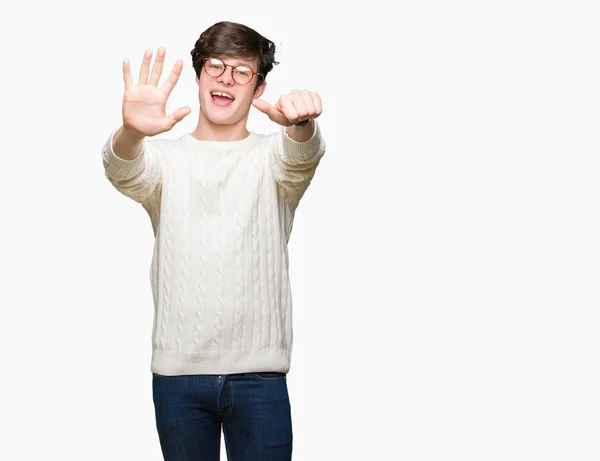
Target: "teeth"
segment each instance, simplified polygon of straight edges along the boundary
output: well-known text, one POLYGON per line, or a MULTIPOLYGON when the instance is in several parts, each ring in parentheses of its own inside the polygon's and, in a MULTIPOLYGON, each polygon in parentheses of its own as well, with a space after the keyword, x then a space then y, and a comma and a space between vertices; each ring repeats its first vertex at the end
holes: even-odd
POLYGON ((229 95, 225 93, 219 92, 212 92, 211 95, 213 95, 225 97, 233 100, 233 98, 229 95))

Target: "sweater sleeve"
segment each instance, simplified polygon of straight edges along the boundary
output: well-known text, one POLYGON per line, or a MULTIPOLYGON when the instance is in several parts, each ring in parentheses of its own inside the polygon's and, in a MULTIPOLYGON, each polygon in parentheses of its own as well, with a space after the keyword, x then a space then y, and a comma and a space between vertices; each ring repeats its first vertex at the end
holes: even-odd
POLYGON ((156 145, 148 141, 144 141, 140 152, 137 157, 131 160, 126 160, 119 157, 113 152, 113 139, 115 132, 112 132, 102 149, 102 154, 105 176, 118 191, 137 202, 143 204, 152 196, 160 192, 163 170, 162 154, 156 145))
POLYGON ((269 154, 269 164, 276 181, 281 187, 288 202, 295 209, 309 186, 316 172, 318 166, 325 152, 326 146, 319 124, 315 122, 315 130, 312 137, 304 142, 296 142, 288 136, 283 126, 271 148, 269 154))

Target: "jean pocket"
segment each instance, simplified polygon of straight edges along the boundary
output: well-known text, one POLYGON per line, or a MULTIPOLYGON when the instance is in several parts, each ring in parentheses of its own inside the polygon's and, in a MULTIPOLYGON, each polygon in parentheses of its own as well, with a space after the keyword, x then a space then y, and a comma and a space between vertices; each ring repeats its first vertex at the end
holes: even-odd
POLYGON ((277 372, 257 372, 252 375, 256 380, 263 381, 285 381, 286 379, 286 375, 285 373, 277 372))

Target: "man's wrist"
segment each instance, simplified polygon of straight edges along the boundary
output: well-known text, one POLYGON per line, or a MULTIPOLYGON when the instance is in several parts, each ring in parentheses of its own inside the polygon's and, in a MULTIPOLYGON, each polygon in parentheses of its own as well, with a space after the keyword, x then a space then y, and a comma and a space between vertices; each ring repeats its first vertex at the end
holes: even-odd
POLYGON ((121 127, 121 133, 129 139, 134 140, 141 140, 143 139, 147 136, 136 129, 124 124, 121 127))
POLYGON ((305 126, 313 119, 307 119, 302 121, 301 121, 295 124, 294 126, 301 127, 305 126))

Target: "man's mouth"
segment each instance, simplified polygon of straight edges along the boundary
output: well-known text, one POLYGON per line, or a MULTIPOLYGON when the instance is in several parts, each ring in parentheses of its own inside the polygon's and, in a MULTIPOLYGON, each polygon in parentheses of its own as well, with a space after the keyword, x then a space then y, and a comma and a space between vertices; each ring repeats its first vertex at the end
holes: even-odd
POLYGON ((228 106, 232 104, 234 100, 235 99, 233 95, 229 93, 221 91, 211 91, 211 97, 215 104, 221 106, 228 106))

